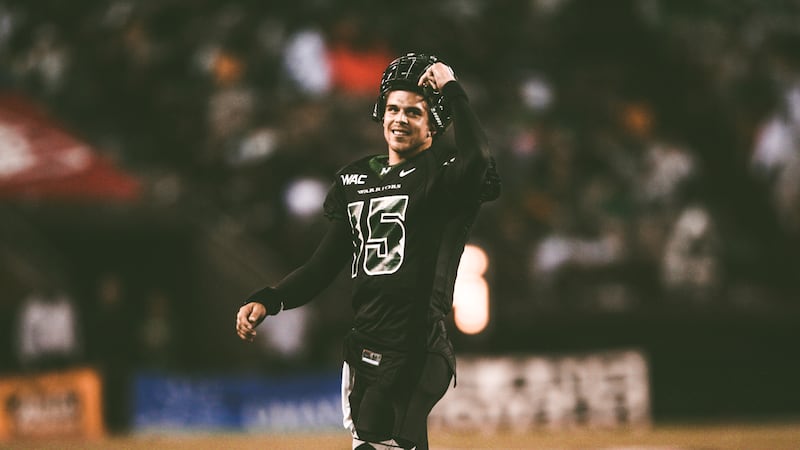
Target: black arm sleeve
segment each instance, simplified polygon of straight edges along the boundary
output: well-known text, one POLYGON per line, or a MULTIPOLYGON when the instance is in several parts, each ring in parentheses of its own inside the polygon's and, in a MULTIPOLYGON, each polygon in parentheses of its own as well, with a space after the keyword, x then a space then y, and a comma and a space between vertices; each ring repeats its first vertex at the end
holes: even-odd
POLYGON ((455 141, 458 161, 448 174, 449 182, 462 187, 467 198, 477 198, 481 201, 492 200, 499 196, 500 186, 494 160, 491 154, 488 139, 477 117, 470 106, 467 95, 459 83, 455 81, 450 81, 442 88, 442 92, 449 104, 452 112, 455 141))
POLYGON ((349 227, 345 222, 338 220, 332 220, 329 228, 315 251, 307 262, 289 274, 274 287, 267 287, 258 291, 250 296, 248 300, 262 303, 266 306, 269 313, 277 313, 280 309, 280 304, 283 303, 283 309, 292 309, 308 303, 334 280, 352 253, 352 241, 349 227))

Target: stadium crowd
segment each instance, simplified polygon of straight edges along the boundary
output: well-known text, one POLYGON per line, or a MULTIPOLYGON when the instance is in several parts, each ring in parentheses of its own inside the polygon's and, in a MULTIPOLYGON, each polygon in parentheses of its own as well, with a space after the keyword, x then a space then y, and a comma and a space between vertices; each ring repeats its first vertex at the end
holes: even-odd
MULTIPOLYGON (((246 233, 291 267, 302 260, 318 241, 321 203, 334 172, 354 155, 382 152, 381 134, 369 118, 380 72, 394 56, 409 51, 433 52, 455 67, 490 135, 504 184, 504 196, 486 208, 475 227, 474 240, 488 252, 496 320, 511 322, 545 312, 607 313, 685 309, 772 311, 791 306, 797 292, 798 259, 795 250, 800 232, 800 38, 794 25, 800 17, 800 2, 619 0, 599 2, 571 0, 400 2, 387 9, 381 3, 364 1, 300 0, 293 2, 229 1, 4 1, 0 2, 0 80, 5 89, 26 93, 99 151, 147 181, 147 202, 175 207, 200 201, 217 211, 216 219, 246 233)), ((149 324, 143 312, 140 318, 153 346, 170 334, 163 323, 149 324)), ((182 304, 189 299, 158 297, 157 312, 182 304)))

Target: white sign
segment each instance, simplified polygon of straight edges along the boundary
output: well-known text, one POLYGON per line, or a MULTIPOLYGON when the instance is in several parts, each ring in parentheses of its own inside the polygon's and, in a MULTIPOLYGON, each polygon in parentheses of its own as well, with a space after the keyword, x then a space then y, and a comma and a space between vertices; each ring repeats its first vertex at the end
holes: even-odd
POLYGON ((463 357, 458 360, 457 388, 450 390, 433 410, 430 421, 431 426, 456 430, 477 430, 491 432, 500 430, 525 431, 536 429, 559 429, 573 427, 587 428, 646 425, 650 423, 650 401, 648 371, 646 359, 639 351, 631 350, 551 357, 524 356, 514 357, 463 357))

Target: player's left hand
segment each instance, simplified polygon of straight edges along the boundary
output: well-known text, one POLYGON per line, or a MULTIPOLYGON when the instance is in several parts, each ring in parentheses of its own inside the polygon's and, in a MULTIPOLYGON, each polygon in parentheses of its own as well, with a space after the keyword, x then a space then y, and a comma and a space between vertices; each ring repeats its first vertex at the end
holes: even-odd
POLYGON ((455 80, 454 72, 450 66, 448 66, 441 62, 436 62, 429 67, 421 76, 418 82, 418 86, 428 86, 436 91, 440 91, 442 87, 450 81, 455 80))
POLYGON ((257 326, 263 321, 267 314, 266 308, 263 304, 256 302, 250 302, 240 308, 237 314, 236 321, 236 330, 237 334, 241 339, 252 343, 257 333, 256 334, 255 327, 257 326))

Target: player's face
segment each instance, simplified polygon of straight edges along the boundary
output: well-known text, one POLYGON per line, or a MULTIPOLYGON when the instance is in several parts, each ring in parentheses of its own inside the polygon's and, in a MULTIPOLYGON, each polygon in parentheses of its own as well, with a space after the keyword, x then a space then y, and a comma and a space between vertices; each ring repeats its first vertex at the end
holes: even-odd
POLYGON ((388 93, 386 100, 386 107, 383 122, 384 136, 389 148, 389 164, 396 164, 415 155, 431 146, 432 140, 432 135, 429 124, 428 106, 423 97, 417 93, 409 91, 396 90, 388 93))

